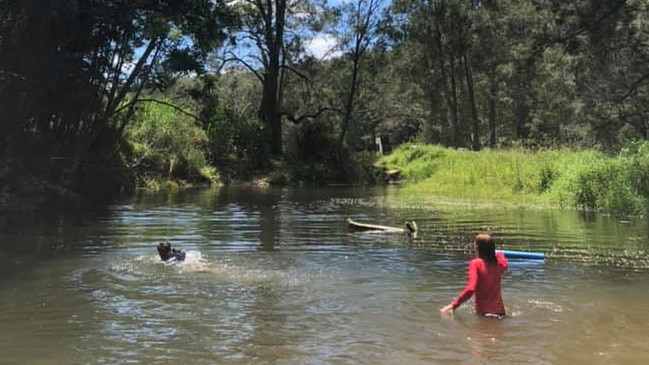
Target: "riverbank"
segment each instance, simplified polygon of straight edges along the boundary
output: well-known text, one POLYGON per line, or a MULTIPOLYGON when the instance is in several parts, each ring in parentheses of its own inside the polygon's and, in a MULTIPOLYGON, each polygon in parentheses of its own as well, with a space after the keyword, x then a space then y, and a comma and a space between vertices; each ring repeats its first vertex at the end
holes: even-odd
POLYGON ((508 149, 473 151, 451 149, 433 145, 403 145, 390 154, 380 158, 376 165, 384 171, 399 170, 402 178, 404 192, 450 199, 466 200, 483 204, 530 206, 591 210, 617 215, 646 215, 649 179, 649 146, 645 143, 632 146, 612 155, 596 150, 571 150, 567 149, 543 150, 508 149))

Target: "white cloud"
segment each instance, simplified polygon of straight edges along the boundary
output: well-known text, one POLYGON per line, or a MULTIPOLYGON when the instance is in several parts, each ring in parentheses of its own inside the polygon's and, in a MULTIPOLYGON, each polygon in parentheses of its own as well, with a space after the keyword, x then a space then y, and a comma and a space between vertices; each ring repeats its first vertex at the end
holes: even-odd
POLYGON ((315 37, 307 42, 305 46, 306 52, 308 54, 319 59, 328 59, 338 57, 343 53, 338 49, 338 41, 334 36, 326 34, 320 34, 315 37))

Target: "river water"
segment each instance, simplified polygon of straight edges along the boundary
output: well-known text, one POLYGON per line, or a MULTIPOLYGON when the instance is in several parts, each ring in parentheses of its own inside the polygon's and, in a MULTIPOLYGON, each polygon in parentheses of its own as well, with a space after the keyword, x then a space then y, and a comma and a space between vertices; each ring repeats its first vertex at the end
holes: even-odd
POLYGON ((5 215, 0 218, 0 364, 644 364, 649 363, 649 254, 649 235, 646 222, 572 212, 524 210, 439 203, 424 197, 401 196, 398 188, 356 189, 221 189, 129 197, 105 208, 43 215, 5 215), (438 310, 462 290, 471 253, 468 245, 476 231, 490 231, 500 248, 545 252, 546 262, 512 260, 503 281, 503 295, 509 316, 502 321, 475 317, 469 302, 458 309, 453 316, 442 316, 438 310), (344 223, 345 216, 364 222, 401 226, 407 220, 415 220, 420 228, 416 240, 400 234, 349 233, 344 223), (164 264, 158 260, 154 245, 163 238, 188 252, 183 264, 164 264))

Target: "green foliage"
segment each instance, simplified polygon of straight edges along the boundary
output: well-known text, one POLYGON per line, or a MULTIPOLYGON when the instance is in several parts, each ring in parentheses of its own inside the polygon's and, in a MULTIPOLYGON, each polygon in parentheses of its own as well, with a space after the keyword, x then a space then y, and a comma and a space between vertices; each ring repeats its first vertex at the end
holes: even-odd
POLYGON ((419 181, 430 177, 436 170, 441 160, 451 151, 441 146, 435 145, 427 145, 405 144, 394 150, 391 154, 384 156, 378 160, 377 165, 386 170, 398 169, 401 170, 401 175, 406 179, 414 181, 419 181))
POLYGON ((293 127, 289 136, 289 146, 287 152, 286 166, 289 172, 290 180, 301 184, 318 185, 323 185, 335 183, 340 184, 362 184, 376 182, 376 175, 372 165, 377 156, 372 152, 353 152, 345 147, 340 149, 335 135, 329 131, 328 127, 325 123, 314 121, 293 127))
POLYGON ((411 183, 405 189, 434 196, 517 204, 523 202, 536 205, 570 207, 578 209, 595 210, 618 215, 645 213, 647 187, 646 178, 649 171, 649 143, 642 143, 613 157, 594 150, 575 151, 566 149, 560 150, 535 151, 518 149, 502 150, 486 150, 479 152, 444 149, 438 146, 425 146, 407 145, 380 159, 378 165, 384 169, 399 169, 411 183))
POLYGON ((548 164, 549 165, 543 165, 539 173, 538 193, 542 193, 548 191, 553 184, 558 174, 554 167, 548 164))
POLYGON ((621 158, 628 160, 629 177, 631 185, 638 195, 644 199, 645 205, 649 204, 649 142, 643 141, 645 142, 633 143, 621 151, 621 158))
POLYGON ((131 146, 130 155, 127 161, 131 161, 131 168, 139 172, 140 176, 149 176, 155 179, 164 178, 168 180, 180 179, 199 180, 204 174, 207 162, 205 156, 206 146, 208 141, 207 136, 195 120, 167 106, 152 102, 147 102, 126 129, 125 137, 131 146))
MULTIPOLYGON (((141 177, 145 168, 139 161, 125 158, 130 148, 122 146, 124 127, 131 122, 143 90, 166 87, 179 71, 203 71, 206 55, 223 41, 228 27, 237 23, 223 0, 172 1, 74 0, 43 1, 0 1, 0 108, 2 115, 0 126, 0 154, 9 158, 0 160, 0 171, 8 168, 17 188, 11 192, 19 196, 23 186, 31 186, 32 181, 43 187, 25 194, 38 195, 82 194, 87 197, 100 198, 128 189, 134 171, 141 177), (138 171, 125 170, 137 164, 138 171), (29 165, 32 169, 23 169, 20 165, 29 165)), ((201 154, 182 156, 188 166, 201 165, 201 154)), ((135 146, 140 159, 148 146, 135 146)), ((154 170, 160 167, 148 160, 154 170)))
POLYGON ((292 181, 313 185, 321 185, 331 179, 334 174, 332 170, 336 165, 336 153, 337 143, 336 138, 329 130, 325 124, 315 121, 314 122, 293 126, 289 133, 287 153, 287 165, 289 168, 289 174, 292 181))
POLYGON ((58 0, 54 1, 0 1, 0 111, 0 172, 5 176, 0 191, 5 198, 24 185, 37 192, 66 191, 119 190, 136 176, 140 182, 182 178, 212 181, 246 179, 269 169, 269 144, 288 169, 278 172, 276 181, 329 182, 371 181, 375 175, 366 168, 374 161, 374 138, 381 137, 385 152, 402 143, 409 143, 380 161, 384 169, 399 168, 409 181, 433 185, 435 194, 483 198, 529 198, 536 202, 616 212, 635 211, 649 199, 649 159, 646 145, 629 142, 648 139, 649 83, 646 66, 649 62, 649 6, 645 0, 556 2, 520 0, 478 2, 399 0, 370 9, 363 6, 386 2, 365 1, 332 9, 317 1, 264 3, 203 0, 189 1, 58 0), (344 56, 319 58, 304 54, 313 31, 337 32, 359 42, 342 43, 344 56), (254 53, 244 66, 221 68, 219 57, 209 58, 225 40, 240 37, 236 49, 254 53), (199 128, 190 118, 151 103, 138 111, 140 96, 154 93, 196 112, 204 123, 199 128), (625 152, 610 159, 591 150, 578 152, 561 149, 604 147, 611 151, 626 145, 625 152), (478 154, 457 150, 446 150, 442 146, 477 148, 485 144, 494 149, 478 154), (531 153, 511 146, 557 149, 531 153), (370 20, 372 24, 360 25, 350 19, 370 20), (434 143, 441 146, 416 146, 413 142, 434 143), (222 71, 203 75, 206 68, 222 71), (278 30, 270 36, 265 29, 278 30))
POLYGON ((211 183, 211 185, 215 185, 219 183, 220 183, 220 176, 218 172, 215 167, 209 166, 203 166, 199 171, 200 174, 203 178, 211 183))
POLYGON ((565 189, 562 194, 567 204, 588 210, 598 210, 613 214, 636 214, 641 213, 643 208, 641 198, 634 192, 629 179, 629 167, 624 160, 617 158, 604 158, 595 163, 574 168, 569 175, 565 177, 566 183, 560 188, 565 189))
POLYGON ((254 176, 255 172, 262 171, 268 167, 269 159, 268 146, 264 126, 262 122, 254 118, 239 117, 229 108, 222 106, 217 106, 205 127, 209 140, 209 154, 212 164, 216 166, 226 181, 241 179, 248 179, 254 176))

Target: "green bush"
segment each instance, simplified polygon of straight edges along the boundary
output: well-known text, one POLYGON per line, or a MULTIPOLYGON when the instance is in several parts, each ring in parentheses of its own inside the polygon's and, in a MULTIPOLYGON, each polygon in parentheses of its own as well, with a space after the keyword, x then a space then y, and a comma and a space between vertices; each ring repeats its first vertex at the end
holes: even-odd
POLYGON ((408 180, 406 191, 440 197, 501 202, 554 206, 600 211, 618 215, 646 213, 649 190, 649 143, 639 143, 628 147, 616 156, 609 156, 596 150, 577 151, 564 149, 556 150, 531 150, 519 149, 471 151, 462 151, 433 146, 404 145, 379 160, 378 165, 383 169, 399 169, 408 180))
POLYGON ((431 176, 435 171, 440 161, 452 151, 440 146, 434 145, 420 145, 407 143, 395 149, 391 154, 382 157, 378 160, 377 165, 385 170, 399 169, 403 178, 413 181, 421 181, 431 176))
POLYGON ((372 183, 376 181, 376 173, 372 166, 377 157, 374 152, 352 152, 347 147, 339 148, 336 136, 330 132, 327 124, 317 121, 312 121, 294 127, 290 130, 286 158, 286 165, 291 181, 311 185, 323 185, 332 183, 353 184, 359 184, 372 183))
POLYGON ((207 136, 198 123, 193 119, 165 105, 151 102, 145 104, 136 114, 134 118, 128 125, 125 132, 125 138, 130 148, 122 149, 126 153, 125 160, 130 168, 136 172, 140 184, 154 187, 152 181, 184 179, 192 181, 202 179, 201 170, 205 168, 207 164, 206 154, 207 136))
POLYGON ((643 203, 646 207, 649 200, 649 142, 644 141, 642 142, 633 144, 622 150, 621 157, 628 160, 629 166, 629 178, 632 186, 636 192, 643 200, 643 203))
POLYGON ((205 127, 209 140, 209 154, 211 162, 216 166, 226 180, 243 179, 250 179, 254 171, 261 171, 268 167, 269 161, 269 152, 267 148, 267 141, 262 122, 257 119, 238 117, 224 106, 219 106, 214 111, 212 116, 205 127))
POLYGON ((220 177, 218 172, 215 167, 209 166, 203 166, 205 167, 201 168, 199 172, 202 177, 213 185, 220 183, 220 177))
POLYGON ((538 192, 541 193, 548 191, 554 182, 558 174, 555 170, 553 166, 547 165, 541 166, 538 179, 538 192))
POLYGON ((621 164, 619 160, 610 160, 580 171, 577 175, 575 181, 575 203, 579 206, 590 209, 604 210, 614 214, 627 214, 639 212, 641 208, 638 204, 638 198, 629 183, 628 172, 627 166, 621 164))

